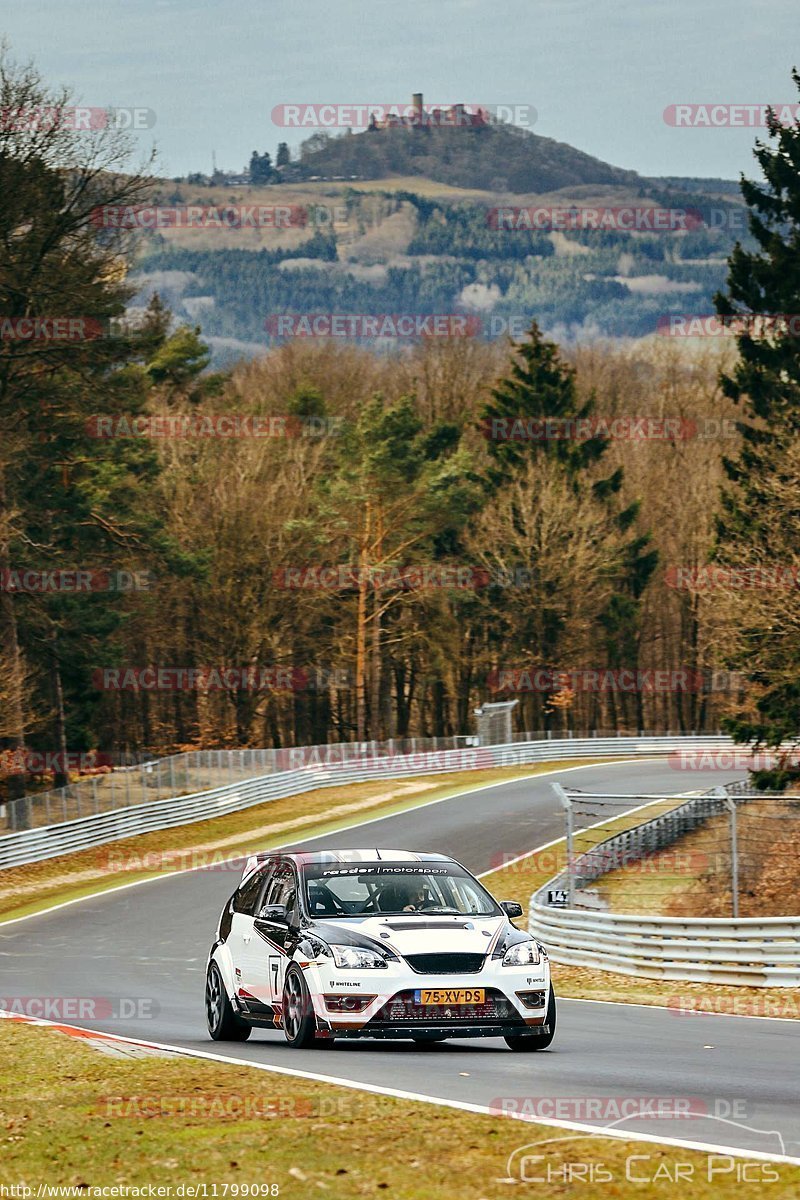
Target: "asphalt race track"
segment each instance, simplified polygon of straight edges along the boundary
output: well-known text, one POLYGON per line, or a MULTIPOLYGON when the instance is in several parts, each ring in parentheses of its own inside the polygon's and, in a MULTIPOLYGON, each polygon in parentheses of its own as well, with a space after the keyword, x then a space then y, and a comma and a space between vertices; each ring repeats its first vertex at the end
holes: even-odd
MULTIPOLYGON (((557 1037, 549 1051, 516 1055, 499 1040, 454 1041, 423 1051, 409 1043, 341 1042, 323 1050, 293 1051, 280 1033, 255 1031, 247 1044, 212 1043, 206 1034, 203 998, 205 962, 221 906, 239 881, 237 871, 216 869, 165 875, 163 879, 88 899, 56 911, 0 927, 0 997, 107 997, 107 1015, 73 1021, 76 1025, 218 1054, 235 1061, 258 1062, 487 1106, 503 1104, 503 1099, 604 1098, 687 1098, 693 1109, 710 1115, 681 1120, 630 1119, 620 1129, 795 1157, 800 1156, 800 1024, 790 1021, 707 1015, 679 1015, 666 1009, 560 1000, 557 1037)), ((550 786, 553 780, 588 791, 673 792, 707 788, 737 777, 718 771, 675 772, 664 761, 596 766, 493 786, 300 844, 305 848, 382 846, 451 853, 477 874, 563 835, 563 818, 550 786)), ((571 1104, 563 1116, 604 1127, 612 1122, 607 1114, 596 1120, 571 1104)), ((520 1145, 535 1140, 535 1131, 521 1127, 520 1145)))

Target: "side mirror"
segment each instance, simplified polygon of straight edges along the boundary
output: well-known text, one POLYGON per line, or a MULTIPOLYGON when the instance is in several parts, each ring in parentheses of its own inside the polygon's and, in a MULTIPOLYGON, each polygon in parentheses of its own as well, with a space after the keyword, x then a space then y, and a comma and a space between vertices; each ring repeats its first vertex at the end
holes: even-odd
POLYGON ((504 913, 510 918, 520 918, 523 914, 523 908, 517 901, 500 901, 500 906, 504 913))
POLYGON ((260 919, 277 923, 288 925, 288 913, 286 907, 281 904, 266 904, 261 909, 258 915, 260 919))

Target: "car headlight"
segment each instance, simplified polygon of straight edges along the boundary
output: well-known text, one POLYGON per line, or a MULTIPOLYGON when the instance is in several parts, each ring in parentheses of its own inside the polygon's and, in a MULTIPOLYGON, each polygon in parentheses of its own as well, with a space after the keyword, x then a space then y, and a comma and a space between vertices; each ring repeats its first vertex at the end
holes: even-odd
POLYGON ((332 944, 330 948, 337 967, 351 969, 374 968, 384 968, 388 966, 386 959, 379 953, 369 948, 346 945, 338 945, 332 944))
POLYGON ((503 966, 520 966, 537 965, 540 961, 540 953, 538 944, 532 940, 512 944, 503 958, 503 966))

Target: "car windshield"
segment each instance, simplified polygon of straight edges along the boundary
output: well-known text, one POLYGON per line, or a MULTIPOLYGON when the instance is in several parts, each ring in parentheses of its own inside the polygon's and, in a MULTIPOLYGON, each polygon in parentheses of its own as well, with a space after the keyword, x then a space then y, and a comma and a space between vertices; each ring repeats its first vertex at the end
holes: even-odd
POLYGON ((493 899, 467 871, 453 863, 431 864, 385 862, 352 864, 309 864, 304 869, 304 883, 307 907, 311 917, 325 917, 423 914, 487 916, 499 915, 501 911, 493 899))

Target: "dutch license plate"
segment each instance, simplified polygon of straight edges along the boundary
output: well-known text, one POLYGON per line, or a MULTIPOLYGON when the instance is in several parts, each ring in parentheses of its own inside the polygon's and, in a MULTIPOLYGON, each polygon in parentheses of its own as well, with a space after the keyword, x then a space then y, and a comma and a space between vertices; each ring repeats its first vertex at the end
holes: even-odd
POLYGON ((415 1003, 423 1005, 446 1005, 479 1004, 485 1003, 485 988, 458 988, 456 989, 424 989, 416 990, 414 994, 415 1003))

